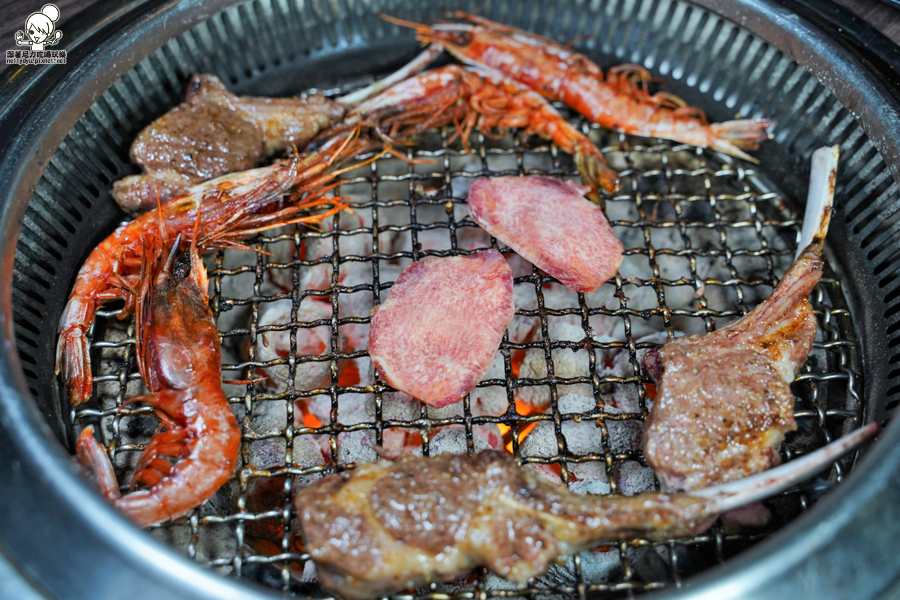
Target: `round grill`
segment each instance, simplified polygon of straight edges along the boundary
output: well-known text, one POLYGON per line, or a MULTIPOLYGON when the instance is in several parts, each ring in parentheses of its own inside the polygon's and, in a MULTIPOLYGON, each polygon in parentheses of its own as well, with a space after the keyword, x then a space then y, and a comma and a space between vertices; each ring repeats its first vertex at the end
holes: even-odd
MULTIPOLYGON (((710 331, 743 315, 768 295, 792 260, 799 221, 782 194, 760 180, 755 171, 692 148, 617 136, 573 119, 598 145, 623 178, 622 192, 606 203, 607 216, 627 250, 619 275, 596 294, 573 294, 536 269, 515 278, 518 319, 538 329, 535 341, 511 343, 508 332, 501 347, 504 376, 485 379, 478 387, 501 389, 510 406, 501 416, 473 416, 471 397, 464 400, 459 416, 438 416, 418 402, 418 416, 405 420, 392 419, 392 389, 377 379, 366 381, 365 345, 309 356, 297 351, 297 336, 309 329, 330 328, 331 348, 339 349, 345 327, 370 322, 367 316, 342 316, 348 297, 364 296, 365 315, 390 291, 394 267, 432 256, 468 254, 458 242, 475 224, 467 214, 465 189, 475 177, 541 174, 579 179, 571 161, 554 147, 526 145, 512 135, 496 141, 473 135, 469 155, 448 129, 424 136, 406 153, 409 162, 386 157, 348 174, 337 194, 353 198, 352 209, 369 227, 337 214, 329 232, 301 228, 255 239, 250 245, 259 252, 222 250, 207 261, 223 345, 237 361, 224 364, 224 379, 247 380, 287 366, 287 383, 272 391, 257 383, 227 388, 243 431, 242 464, 233 482, 207 504, 151 532, 198 561, 228 574, 256 578, 285 591, 298 590, 308 555, 291 527, 291 492, 327 473, 352 469, 360 456, 376 457, 359 448, 361 431, 380 446, 387 428, 420 433, 422 446, 408 450, 433 454, 432 438, 452 425, 464 429, 465 437, 436 450, 478 451, 477 426, 503 426, 504 445, 526 464, 551 465, 565 483, 607 484, 611 492, 634 493, 658 488, 640 452, 640 432, 649 397, 637 352, 661 343, 653 332, 680 334, 710 331), (313 297, 329 303, 336 318, 302 321, 296 311, 275 323, 259 322, 266 305, 291 299, 298 308, 313 297), (341 425, 341 397, 347 394, 374 394, 376 414, 360 423, 341 425), (329 362, 332 374, 330 386, 309 389, 295 383, 296 370, 311 362, 329 362), (331 425, 309 424, 294 401, 324 395, 331 397, 331 425), (290 336, 291 353, 265 362, 256 356, 262 337, 290 336), (537 413, 515 400, 525 388, 549 388, 551 409, 537 413), (596 452, 568 448, 577 438, 567 424, 593 422, 596 452), (562 412, 559 398, 571 392, 591 394, 596 405, 583 413, 562 412), (522 377, 522 354, 533 348, 543 354, 546 377, 522 377), (575 315, 583 326, 578 336, 553 337, 553 320, 575 315), (318 265, 328 265, 330 289, 305 289, 300 285, 318 265), (341 271, 363 263, 372 283, 341 285, 341 271), (341 253, 347 239, 365 236, 378 251, 363 255, 341 253), (330 447, 331 460, 312 461, 301 449, 324 443, 330 447), (328 240, 326 254, 305 257, 300 249, 315 239, 328 240), (279 293, 267 284, 273 270, 293 281, 293 287, 279 293), (617 350, 627 367, 614 373, 601 359, 617 350), (577 353, 586 357, 589 366, 572 372, 569 364, 577 353), (597 324, 625 334, 597 339, 597 324), (359 383, 342 377, 351 362, 360 374, 359 383), (597 474, 588 466, 577 477, 572 465, 603 465, 597 474), (294 253, 285 263, 283 245, 292 242, 294 253), (275 447, 282 453, 278 460, 268 456, 275 447)), ((471 581, 419 591, 464 598, 482 589, 490 597, 519 593, 585 595, 600 592, 657 590, 726 560, 805 511, 827 488, 841 480, 852 459, 825 476, 768 502, 775 514, 765 527, 716 526, 702 535, 655 545, 640 539, 598 547, 521 590, 482 570, 471 581)), ((806 453, 856 427, 862 418, 855 336, 840 282, 828 272, 811 297, 821 330, 813 354, 796 382, 798 430, 784 446, 785 459, 806 453)), ((133 324, 113 318, 100 323, 93 345, 99 356, 96 399, 72 413, 76 430, 99 419, 122 480, 128 482, 133 465, 158 425, 150 407, 123 403, 142 392, 134 357, 133 324)), ((511 253, 494 239, 491 245, 511 253)))

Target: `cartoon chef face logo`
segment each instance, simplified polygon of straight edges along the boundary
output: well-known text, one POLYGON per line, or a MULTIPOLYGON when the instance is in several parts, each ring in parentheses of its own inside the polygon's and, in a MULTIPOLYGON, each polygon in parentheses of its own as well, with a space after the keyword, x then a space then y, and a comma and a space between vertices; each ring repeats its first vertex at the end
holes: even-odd
POLYGON ((45 46, 58 44, 62 36, 62 32, 55 30, 55 23, 60 15, 59 9, 54 4, 45 4, 40 11, 32 14, 27 19, 24 32, 20 30, 16 32, 16 44, 21 45, 30 45, 32 51, 43 51, 45 46))

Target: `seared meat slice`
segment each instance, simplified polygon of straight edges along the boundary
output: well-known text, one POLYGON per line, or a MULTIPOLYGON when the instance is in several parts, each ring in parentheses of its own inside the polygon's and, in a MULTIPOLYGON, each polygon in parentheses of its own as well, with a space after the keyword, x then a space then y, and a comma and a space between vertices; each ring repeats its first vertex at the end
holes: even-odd
POLYGON ((194 75, 189 84, 185 101, 162 116, 140 132, 131 147, 131 159, 145 170, 143 175, 129 176, 113 184, 112 196, 124 210, 144 210, 183 194, 191 186, 229 173, 255 168, 268 156, 294 146, 301 147, 319 132, 343 116, 344 108, 320 95, 312 95, 305 98, 261 98, 236 96, 228 91, 217 77, 210 75, 194 75))
POLYGON ((387 299, 374 311, 369 336, 368 351, 381 378, 397 389, 436 408, 459 401, 477 385, 489 368, 504 334, 514 315, 512 272, 503 256, 496 250, 491 249, 466 256, 427 259, 408 265, 394 284, 387 299))
POLYGON ((822 247, 830 216, 837 157, 837 147, 818 150, 814 155, 809 197, 798 259, 768 299, 743 318, 709 335, 671 339, 658 350, 645 355, 644 367, 657 382, 657 396, 645 424, 644 455, 668 490, 692 490, 738 479, 780 463, 779 448, 785 434, 797 428, 793 416, 794 398, 789 386, 811 350, 818 325, 807 297, 822 276, 822 247))
POLYGON ((569 182, 543 176, 480 178, 472 183, 468 197, 469 209, 475 222, 516 251, 519 255, 557 279, 573 291, 591 293, 614 275, 622 261, 623 244, 616 237, 601 209, 583 196, 589 189, 569 182))
POLYGON ((520 583, 544 572, 557 557, 575 553, 602 540, 625 539, 638 536, 655 540, 702 531, 716 515, 783 490, 815 472, 877 430, 874 423, 818 451, 765 474, 690 494, 651 493, 633 496, 584 496, 546 481, 540 475, 519 465, 514 457, 502 451, 487 451, 474 456, 445 454, 435 457, 406 457, 394 462, 383 460, 356 468, 353 472, 330 475, 299 491, 293 499, 306 547, 315 562, 320 584, 344 598, 380 597, 394 591, 458 577, 477 565, 487 566, 506 579, 520 583))

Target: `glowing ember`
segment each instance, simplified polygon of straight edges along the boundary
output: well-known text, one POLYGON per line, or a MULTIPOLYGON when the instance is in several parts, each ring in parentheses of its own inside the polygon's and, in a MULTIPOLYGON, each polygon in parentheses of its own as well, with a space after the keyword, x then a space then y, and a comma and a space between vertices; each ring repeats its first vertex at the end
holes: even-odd
POLYGON ((322 426, 322 424, 318 418, 312 414, 304 411, 303 421, 302 422, 305 427, 314 428, 318 428, 322 426))

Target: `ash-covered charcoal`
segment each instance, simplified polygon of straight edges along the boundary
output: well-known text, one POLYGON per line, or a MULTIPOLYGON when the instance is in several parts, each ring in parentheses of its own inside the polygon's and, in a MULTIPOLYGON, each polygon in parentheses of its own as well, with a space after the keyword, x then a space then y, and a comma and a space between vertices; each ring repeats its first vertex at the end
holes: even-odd
MULTIPOLYGON (((332 261, 336 242, 341 260, 337 277, 341 284, 348 287, 372 282, 372 267, 369 261, 355 261, 351 257, 366 257, 372 254, 373 240, 371 230, 371 209, 355 209, 342 212, 337 216, 338 226, 334 226, 335 218, 327 219, 313 228, 301 226, 299 236, 301 248, 297 252, 293 237, 272 245, 272 254, 267 261, 277 267, 267 270, 267 281, 281 291, 290 291, 293 286, 294 269, 293 265, 297 264, 300 290, 325 290, 331 287, 333 266, 332 261), (298 259, 306 262, 314 264, 298 264, 298 259)), ((393 232, 383 232, 380 237, 389 240, 393 240, 393 232)), ((294 229, 285 229, 289 233, 293 233, 294 229)))
POLYGON ((309 390, 328 386, 331 381, 331 361, 311 359, 326 355, 330 352, 332 338, 330 324, 326 323, 331 317, 331 307, 328 303, 309 297, 302 301, 294 316, 293 302, 289 299, 259 304, 259 327, 273 326, 278 328, 259 333, 255 345, 256 359, 261 362, 277 361, 281 364, 268 365, 260 371, 265 378, 264 387, 274 390, 283 390, 292 383, 296 389, 309 390), (291 330, 296 322, 296 357, 310 356, 306 360, 296 361, 294 381, 290 381, 289 359, 291 346, 291 330), (325 320, 326 324, 312 325, 317 321, 325 320))
MULTIPOLYGON (((295 469, 314 469, 326 466, 326 456, 323 452, 323 439, 327 436, 299 435, 294 438, 292 444, 291 466, 295 469)), ((321 478, 322 474, 318 472, 294 475, 293 483, 295 490, 304 487, 321 478)))
MULTIPOLYGON (((555 377, 565 379, 590 376, 590 365, 588 351, 582 349, 558 348, 551 350, 555 377)), ((534 379, 538 380, 547 378, 549 372, 543 348, 532 348, 527 351, 519 370, 519 379, 534 379)), ((551 395, 549 385, 526 385, 516 390, 516 398, 533 410, 544 411, 549 406, 551 395)), ((574 384, 557 384, 558 395, 575 394, 583 396, 592 396, 593 392, 591 383, 578 383, 574 384)), ((580 339, 584 337, 583 329, 563 323, 557 329, 567 332, 563 335, 580 335, 580 339)), ((551 334, 551 339, 555 339, 551 334)))
MULTIPOLYGON (((470 394, 470 408, 473 417, 488 416, 500 416, 508 409, 509 405, 505 387, 492 386, 482 387, 474 387, 470 394)), ((427 410, 428 417, 432 419, 446 419, 464 416, 463 403, 456 403, 437 408, 429 406, 427 410)), ((493 379, 504 379, 504 360, 501 353, 497 351, 488 370, 482 378, 481 382, 493 379)))
MULTIPOLYGON (((568 453, 576 455, 599 454, 603 452, 602 436, 597 426, 595 419, 586 418, 581 420, 567 419, 560 424, 561 433, 566 442, 568 453)), ((568 413, 583 414, 588 413, 596 409, 597 404, 592 396, 581 396, 569 394, 558 398, 558 408, 561 413, 568 413)))
POLYGON ((626 557, 639 580, 644 581, 660 581, 668 579, 668 574, 671 568, 668 563, 667 550, 664 546, 651 546, 633 547, 627 548, 626 557))
POLYGON ((570 478, 569 485, 569 489, 574 492, 582 494, 605 495, 611 493, 611 488, 605 463, 599 460, 578 463, 570 462, 567 463, 570 478))
MULTIPOLYGON (((422 437, 420 431, 414 427, 393 427, 385 429, 383 433, 382 448, 383 455, 388 458, 395 458, 405 454, 422 455, 422 437)), ((411 422, 420 419, 424 404, 402 392, 387 392, 382 395, 382 420, 389 421, 411 422)))
MULTIPOLYGON (((338 417, 336 422, 346 426, 362 423, 375 423, 375 399, 372 393, 343 393, 338 396, 337 403, 338 417)), ((312 414, 324 425, 329 425, 331 421, 332 400, 330 396, 324 394, 309 398, 306 402, 307 410, 312 414)))
POLYGON ((253 432, 257 434, 265 434, 277 431, 283 431, 287 425, 287 401, 281 400, 269 400, 261 401, 259 400, 253 403, 250 418, 250 426, 253 432))
POLYGON ((643 423, 638 420, 607 420, 606 425, 608 433, 608 439, 609 451, 614 454, 621 454, 636 453, 640 451, 643 437, 643 423))
MULTIPOLYGON (((594 418, 576 419, 563 419, 560 425, 560 432, 568 453, 575 456, 594 455, 603 455, 603 438, 594 418)), ((520 450, 521 456, 549 458, 562 454, 560 450, 560 441, 556 434, 553 421, 539 421, 521 443, 520 450)), ((580 414, 588 413, 596 409, 596 401, 591 397, 570 394, 560 397, 557 404, 561 414, 580 414)))
MULTIPOLYGON (((581 577, 581 581, 585 583, 605 583, 613 580, 621 574, 623 569, 618 551, 613 547, 608 547, 598 550, 581 552, 578 556, 581 577)), ((575 563, 575 556, 569 556, 564 564, 553 564, 544 575, 539 576, 536 580, 537 585, 550 587, 571 586, 577 585, 578 581, 575 563)), ((556 598, 565 598, 565 595, 560 595, 556 598)))
POLYGON ((616 461, 612 470, 612 474, 617 484, 617 492, 621 494, 630 496, 652 491, 656 488, 656 479, 652 468, 643 465, 634 460, 616 461))
POLYGON ((385 392, 382 396, 382 418, 385 420, 410 422, 418 419, 421 415, 421 409, 424 405, 414 398, 402 392, 385 392))
MULTIPOLYGON (((439 428, 430 438, 430 455, 437 455, 446 453, 453 454, 463 454, 468 452, 465 427, 461 425, 450 425, 439 428)), ((502 438, 496 425, 474 425, 472 429, 473 433, 473 451, 477 453, 489 449, 498 449, 502 447, 502 438)))
POLYGON ((405 455, 416 456, 422 456, 423 452, 423 448, 422 444, 423 440, 421 433, 415 428, 398 427, 384 428, 382 439, 381 449, 379 453, 382 458, 395 459, 405 455))
POLYGON ((366 356, 361 356, 353 359, 344 359, 340 360, 338 365, 339 373, 339 384, 341 387, 354 386, 368 386, 374 384, 374 369, 370 357, 366 356))
MULTIPOLYGON (((416 245, 415 250, 421 257, 423 253, 438 251, 449 251, 451 248, 451 240, 449 228, 441 226, 442 227, 424 229, 420 228, 415 229, 415 241, 416 245)), ((413 230, 400 232, 395 239, 391 250, 395 254, 403 253, 408 254, 412 254, 414 250, 413 243, 413 230)))
MULTIPOLYGON (((618 270, 623 282, 620 292, 612 283, 603 284, 595 291, 585 295, 585 301, 589 309, 603 308, 610 311, 620 310, 623 306, 628 309, 638 311, 650 311, 647 315, 652 315, 660 306, 656 290, 650 283, 653 277, 653 273, 646 255, 626 255, 618 270)), ((625 339, 625 322, 623 318, 609 315, 598 314, 590 316, 590 325, 598 335, 607 335, 620 340, 625 339)), ((662 324, 661 318, 646 318, 631 316, 630 320, 632 337, 639 337, 652 333, 660 328, 657 323, 662 324)))
MULTIPOLYGON (((605 377, 628 378, 642 378, 641 364, 645 354, 654 348, 663 345, 668 338, 666 332, 655 332, 635 340, 635 344, 647 345, 647 347, 637 349, 635 355, 635 363, 631 359, 631 355, 627 348, 623 348, 611 353, 612 358, 610 367, 601 367, 598 360, 598 374, 601 379, 605 377)), ((608 382, 601 384, 600 392, 606 404, 605 410, 612 413, 641 413, 639 388, 644 385, 639 381, 622 383, 608 382)), ((648 398, 648 404, 652 405, 652 401, 648 398)))
POLYGON ((337 435, 338 450, 337 457, 337 465, 346 466, 352 464, 361 464, 373 462, 378 459, 378 454, 375 439, 375 432, 371 430, 354 430, 356 431, 342 432, 337 435))
POLYGON ((538 421, 534 427, 524 440, 520 440, 520 456, 524 458, 529 457, 550 458, 560 454, 560 449, 552 421, 538 421))
POLYGON ((508 328, 510 343, 519 344, 533 340, 535 330, 540 327, 540 318, 518 314, 518 310, 524 310, 533 311, 537 309, 537 302, 535 289, 533 284, 529 283, 518 283, 514 285, 514 301, 517 309, 517 313, 514 317, 508 328))
POLYGON ((249 444, 248 460, 246 464, 255 469, 267 470, 285 466, 285 453, 286 443, 283 438, 272 438, 270 439, 256 440, 249 444))
MULTIPOLYGON (((222 332, 245 327, 250 319, 250 305, 231 301, 247 300, 257 294, 255 287, 257 280, 255 270, 258 256, 253 252, 233 249, 221 252, 221 264, 217 265, 213 256, 207 257, 204 262, 210 279, 211 294, 215 294, 217 285, 219 297, 228 301, 219 303, 219 313, 217 317, 217 326, 222 332)), ((229 343, 226 337, 224 344, 229 343)))

